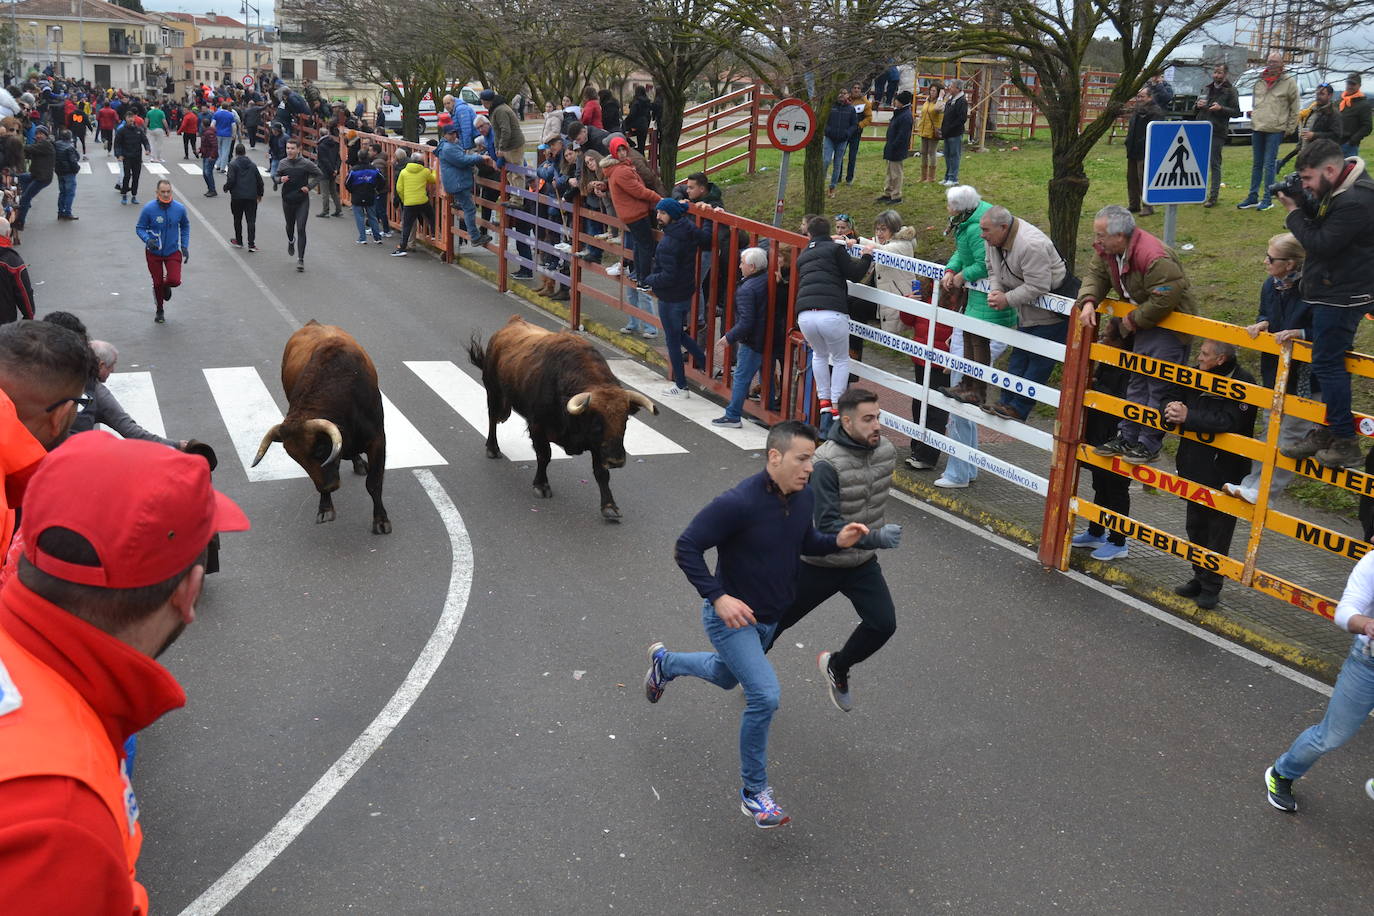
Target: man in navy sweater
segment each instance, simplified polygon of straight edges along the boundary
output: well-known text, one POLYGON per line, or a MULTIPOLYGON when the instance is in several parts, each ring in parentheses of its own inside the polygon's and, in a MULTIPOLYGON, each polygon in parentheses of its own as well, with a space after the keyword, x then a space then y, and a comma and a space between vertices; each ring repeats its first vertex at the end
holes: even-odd
POLYGON ((854 546, 869 530, 863 523, 849 523, 834 534, 821 533, 812 523, 814 495, 807 489, 818 439, 813 428, 798 421, 783 421, 769 430, 766 468, 717 497, 694 518, 675 545, 675 560, 704 600, 702 622, 715 652, 669 652, 660 641, 649 646, 650 667, 645 679, 646 699, 656 704, 669 680, 686 675, 709 681, 728 691, 741 684, 747 701, 740 728, 741 808, 761 829, 781 826, 791 819, 776 802, 767 780, 767 741, 771 718, 779 703, 778 679, 764 652, 782 614, 792 602, 802 554, 816 557, 854 546), (717 569, 709 572, 703 554, 713 547, 717 549, 717 569))

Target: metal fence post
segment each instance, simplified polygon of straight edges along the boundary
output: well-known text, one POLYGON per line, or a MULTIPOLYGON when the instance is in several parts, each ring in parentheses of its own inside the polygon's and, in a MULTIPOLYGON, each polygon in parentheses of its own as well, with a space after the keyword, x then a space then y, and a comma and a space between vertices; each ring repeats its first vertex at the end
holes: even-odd
POLYGON ((500 188, 493 205, 498 210, 499 229, 497 240, 498 249, 497 280, 498 293, 506 293, 508 288, 507 271, 507 234, 509 227, 509 220, 506 207, 506 191, 507 187, 506 170, 504 162, 499 173, 499 180, 500 188))

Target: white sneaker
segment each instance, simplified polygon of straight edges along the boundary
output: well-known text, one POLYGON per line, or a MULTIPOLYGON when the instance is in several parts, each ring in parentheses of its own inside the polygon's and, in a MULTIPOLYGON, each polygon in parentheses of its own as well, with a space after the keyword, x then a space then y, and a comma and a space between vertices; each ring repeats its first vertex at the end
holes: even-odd
POLYGON ((689 398, 690 394, 688 390, 679 388, 675 386, 671 386, 661 392, 661 396, 667 398, 685 399, 689 398))
POLYGON ((1252 505, 1257 503, 1258 497, 1258 492, 1257 488, 1250 488, 1234 483, 1227 483, 1223 485, 1224 491, 1229 495, 1239 498, 1252 505))
POLYGON ((601 240, 605 240, 609 239, 613 237, 613 233, 608 231, 596 234, 594 237, 601 240))
POLYGON ((573 250, 570 244, 565 242, 561 242, 554 245, 553 247, 560 252, 569 253, 573 250))
POLYGON ((618 262, 606 269, 606 274, 610 276, 617 276, 621 275, 622 265, 618 262))
POLYGON ((934 481, 934 486, 948 489, 963 488, 968 488, 969 482, 957 482, 942 476, 934 481))

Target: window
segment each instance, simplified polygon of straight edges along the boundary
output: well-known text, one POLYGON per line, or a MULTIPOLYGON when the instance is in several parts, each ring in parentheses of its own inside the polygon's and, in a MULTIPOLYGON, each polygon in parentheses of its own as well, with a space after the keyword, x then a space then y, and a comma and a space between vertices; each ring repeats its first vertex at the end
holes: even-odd
POLYGON ((195 49, 195 59, 200 61, 201 57, 201 49, 195 49))
POLYGON ((121 29, 108 29, 108 38, 109 50, 111 54, 126 55, 130 53, 130 45, 126 32, 121 29))
POLYGON ((302 62, 302 79, 318 80, 318 61, 314 59, 304 59, 302 62))
POLYGON ((295 69, 295 60, 290 58, 282 58, 279 63, 279 68, 280 76, 285 80, 292 80, 296 78, 295 69))

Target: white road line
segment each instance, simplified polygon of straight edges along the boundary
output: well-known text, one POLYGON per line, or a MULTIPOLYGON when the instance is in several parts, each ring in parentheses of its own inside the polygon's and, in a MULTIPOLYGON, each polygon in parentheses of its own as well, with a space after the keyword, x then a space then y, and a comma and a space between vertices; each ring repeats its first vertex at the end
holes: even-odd
POLYGON ((449 536, 452 558, 449 586, 443 609, 433 632, 400 686, 364 731, 277 824, 210 887, 182 911, 181 916, 210 916, 221 911, 287 848, 363 766, 398 725, 419 698, 451 649, 465 613, 473 582, 473 549, 461 515, 431 471, 421 469, 413 472, 434 505, 449 536))
POLYGON ((281 422, 283 415, 255 367, 234 367, 202 370, 248 479, 255 482, 306 477, 305 473, 285 451, 280 444, 272 444, 257 467, 251 466, 263 436, 271 427, 281 422))
POLYGON ((199 176, 203 175, 203 169, 201 166, 186 162, 176 163, 186 174, 199 176))
POLYGON ((159 436, 166 437, 165 425, 160 410, 150 372, 123 372, 110 375, 105 384, 131 417, 141 426, 159 436))
POLYGON ((629 417, 624 437, 624 446, 628 455, 639 456, 666 454, 685 454, 688 450, 635 417, 629 417))
POLYGON ((115 161, 107 161, 106 165, 112 175, 122 175, 122 163, 115 161))
MULTIPOLYGON (((1106 584, 1074 570, 1070 570, 1061 574, 1101 594, 1204 641, 1224 651, 1237 656, 1322 695, 1330 697, 1333 689, 1322 682, 1155 607, 1135 597, 1117 590, 1106 584)), ((915 498, 894 488, 892 496, 918 509, 1027 559, 1038 562, 1038 556, 1034 551, 996 535, 973 523, 915 498)))
POLYGON ((160 176, 169 174, 168 170, 164 165, 156 163, 146 163, 144 167, 150 174, 160 176))
POLYGON ((386 470, 429 466, 448 465, 446 461, 383 392, 382 396, 386 437, 386 470))
POLYGON ((87 175, 92 174, 92 168, 89 161, 81 161, 79 168, 79 174, 85 174, 87 175))
POLYGON ((261 176, 265 178, 271 178, 270 169, 259 166, 258 170, 261 176))
POLYGON ((716 427, 710 421, 723 415, 723 409, 713 402, 699 397, 684 399, 662 398, 659 394, 671 383, 653 371, 630 359, 613 359, 608 361, 613 371, 621 381, 641 391, 661 405, 683 416, 742 449, 755 450, 764 448, 768 431, 747 421, 739 429, 716 427))

